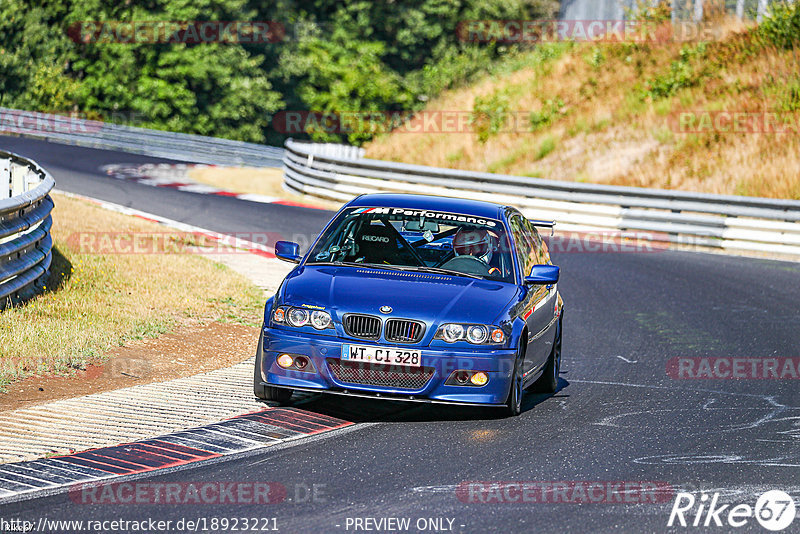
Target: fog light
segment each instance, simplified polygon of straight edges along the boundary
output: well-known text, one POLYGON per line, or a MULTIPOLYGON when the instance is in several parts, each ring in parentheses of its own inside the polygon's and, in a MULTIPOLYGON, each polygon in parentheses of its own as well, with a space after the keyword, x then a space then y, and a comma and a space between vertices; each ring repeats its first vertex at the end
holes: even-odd
POLYGON ((296 358, 294 362, 295 366, 298 370, 302 370, 305 369, 308 364, 309 363, 307 358, 301 356, 296 358))
POLYGON ((460 384, 466 384, 469 380, 469 373, 465 371, 460 371, 456 373, 455 377, 456 381, 460 384))
POLYGON ((283 354, 278 357, 277 362, 280 367, 287 369, 291 367, 294 363, 294 359, 288 354, 283 354))
POLYGON ((483 372, 478 372, 473 375, 470 380, 475 386, 481 386, 485 385, 488 381, 488 375, 483 372))

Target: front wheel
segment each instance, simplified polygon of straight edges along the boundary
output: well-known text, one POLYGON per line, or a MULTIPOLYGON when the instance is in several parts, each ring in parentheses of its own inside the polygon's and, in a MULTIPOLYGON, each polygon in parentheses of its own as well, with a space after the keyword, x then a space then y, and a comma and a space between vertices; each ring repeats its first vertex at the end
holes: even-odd
POLYGON ((254 394, 258 399, 275 402, 279 404, 287 404, 294 392, 290 389, 280 388, 262 384, 261 369, 263 354, 263 331, 259 338, 257 351, 255 359, 254 372, 254 394))
POLYGON ((542 393, 554 393, 557 389, 558 379, 560 370, 561 360, 562 330, 562 322, 559 318, 556 335, 551 352, 542 375, 530 388, 531 391, 542 393))
POLYGON ((522 412, 523 382, 523 363, 525 351, 525 341, 520 339, 520 348, 516 358, 513 373, 511 386, 506 404, 506 410, 509 416, 517 416, 522 412))

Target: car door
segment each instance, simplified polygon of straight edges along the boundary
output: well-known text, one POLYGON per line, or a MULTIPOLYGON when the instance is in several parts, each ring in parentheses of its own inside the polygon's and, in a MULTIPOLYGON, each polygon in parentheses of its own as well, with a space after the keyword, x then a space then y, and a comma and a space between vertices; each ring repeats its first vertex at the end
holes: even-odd
MULTIPOLYGON (((536 343, 544 365, 552 350, 552 346, 555 338, 555 323, 556 313, 555 309, 558 296, 557 284, 538 286, 537 300, 534 313, 537 326, 541 328, 538 332, 540 336, 536 343)), ((547 245, 542 239, 536 228, 529 220, 525 219, 523 225, 533 244, 535 257, 534 263, 540 265, 546 265, 551 263, 547 245)))
MULTIPOLYGON (((553 317, 553 311, 552 307, 548 310, 545 301, 551 292, 545 285, 523 284, 523 289, 525 293, 523 297, 522 317, 526 322, 528 329, 528 343, 525 361, 523 366, 524 374, 529 374, 543 367, 550 352, 550 346, 547 345, 544 334, 553 317)), ((531 227, 526 219, 520 213, 516 213, 509 218, 509 223, 514 241, 522 278, 530 274, 532 267, 540 261, 542 248, 541 239, 537 239, 539 235, 531 232, 531 227)))

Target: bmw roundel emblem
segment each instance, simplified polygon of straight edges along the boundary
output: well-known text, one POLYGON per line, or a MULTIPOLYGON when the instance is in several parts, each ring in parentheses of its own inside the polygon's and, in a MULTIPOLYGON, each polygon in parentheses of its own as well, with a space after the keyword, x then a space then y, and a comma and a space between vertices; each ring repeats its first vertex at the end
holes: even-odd
POLYGON ((389 314, 393 311, 392 307, 384 305, 380 307, 380 312, 384 314, 389 314))

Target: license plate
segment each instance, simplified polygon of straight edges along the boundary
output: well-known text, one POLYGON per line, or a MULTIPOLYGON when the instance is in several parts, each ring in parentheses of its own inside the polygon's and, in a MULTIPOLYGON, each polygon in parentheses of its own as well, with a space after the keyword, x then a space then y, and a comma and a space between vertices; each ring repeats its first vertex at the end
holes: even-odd
POLYGON ((421 352, 417 350, 411 350, 383 347, 342 344, 341 360, 346 361, 352 361, 412 367, 421 367, 421 352))

